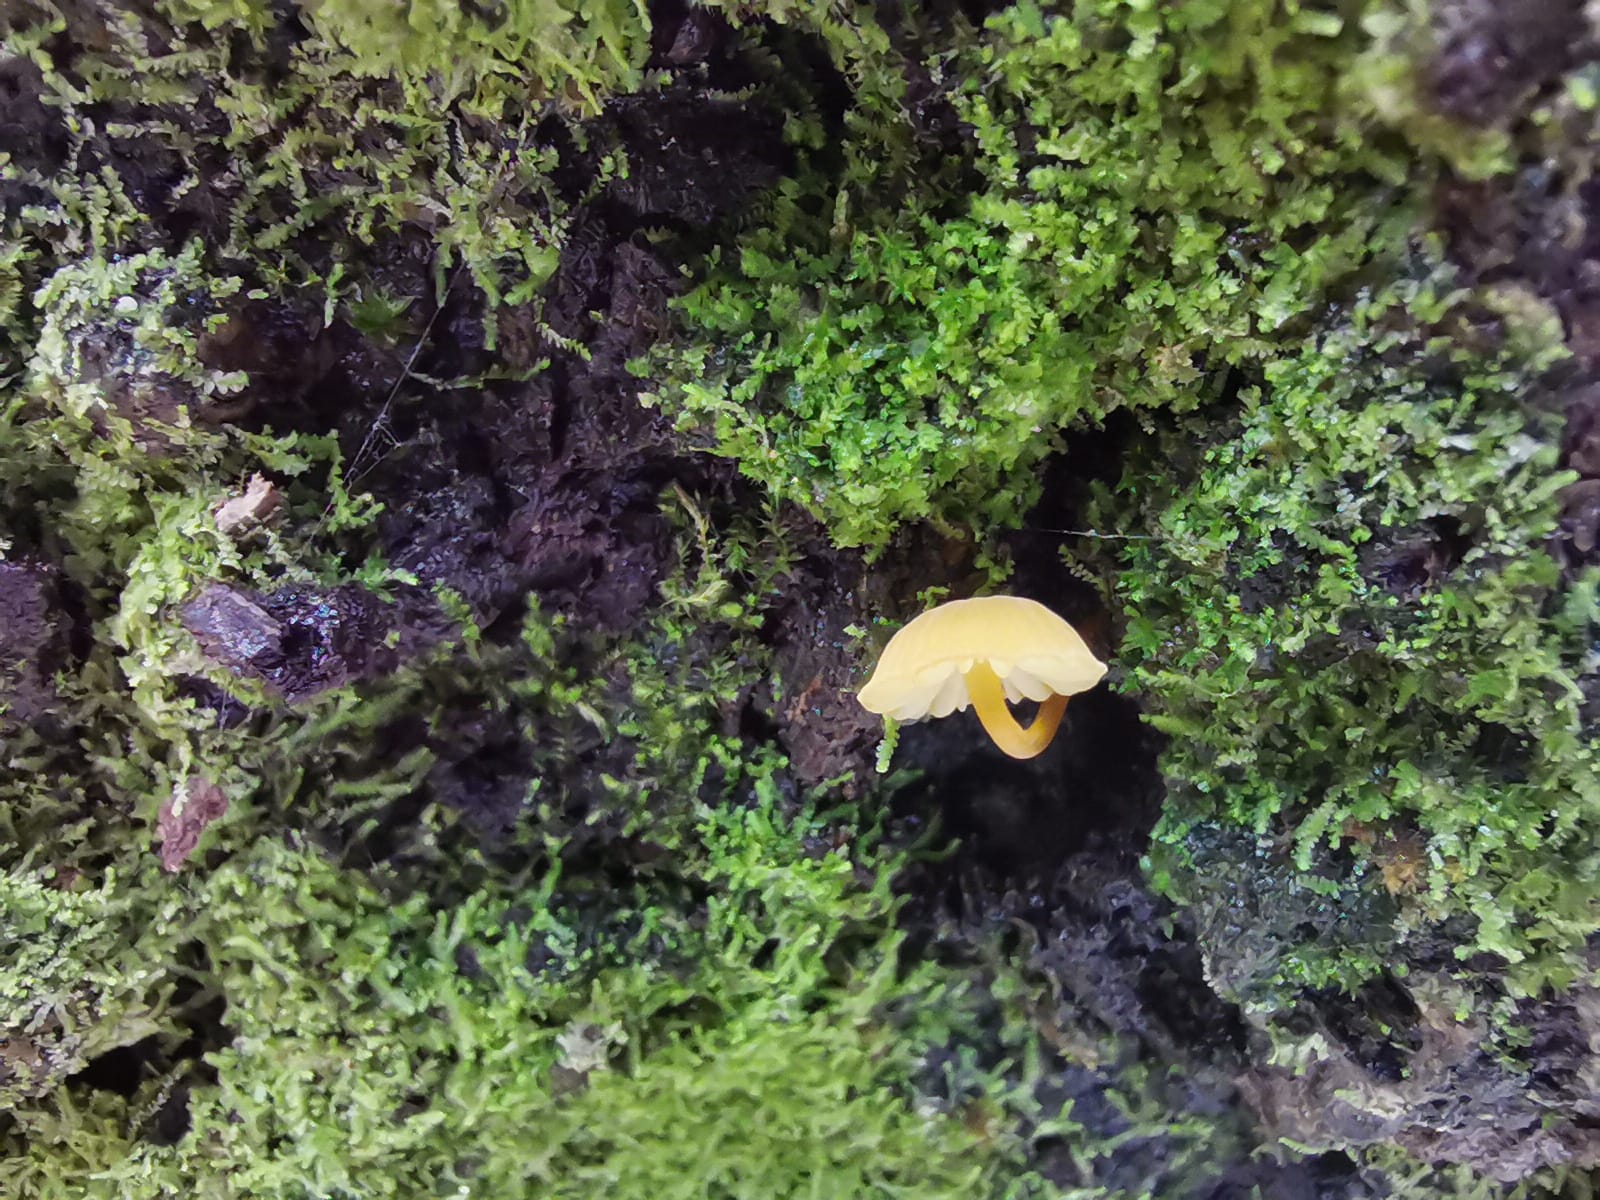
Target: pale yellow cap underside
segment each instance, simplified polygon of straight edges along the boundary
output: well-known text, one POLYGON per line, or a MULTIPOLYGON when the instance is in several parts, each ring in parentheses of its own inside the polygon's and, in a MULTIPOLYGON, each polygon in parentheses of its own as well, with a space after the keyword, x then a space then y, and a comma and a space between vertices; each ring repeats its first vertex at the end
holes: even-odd
POLYGON ((1000 679, 1008 701, 1043 701, 1053 695, 1072 695, 1096 686, 1107 670, 1071 625, 1042 604, 1020 597, 995 596, 949 602, 921 614, 896 633, 884 650, 870 679, 858 694, 858 701, 869 711, 905 721, 944 716, 971 704, 964 675, 979 661, 986 661, 1000 679))

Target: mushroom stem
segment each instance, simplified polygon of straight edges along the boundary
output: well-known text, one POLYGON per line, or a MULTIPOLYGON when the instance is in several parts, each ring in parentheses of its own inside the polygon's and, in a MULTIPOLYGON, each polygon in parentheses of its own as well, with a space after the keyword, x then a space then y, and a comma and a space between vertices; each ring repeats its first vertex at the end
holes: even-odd
POLYGON ((1029 759, 1041 753, 1053 740, 1067 704, 1067 696, 1056 694, 1041 703, 1034 721, 1025 729, 1019 725, 1009 709, 1000 679, 988 663, 980 661, 964 674, 969 697, 982 725, 998 748, 1013 758, 1029 759))

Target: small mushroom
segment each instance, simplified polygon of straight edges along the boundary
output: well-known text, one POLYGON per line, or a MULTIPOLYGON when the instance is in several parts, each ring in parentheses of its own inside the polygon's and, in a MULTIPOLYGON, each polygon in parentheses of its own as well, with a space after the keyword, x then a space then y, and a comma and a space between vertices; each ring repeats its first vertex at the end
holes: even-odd
POLYGON ((919 615, 894 635, 884 650, 870 679, 857 695, 866 710, 905 722, 944 716, 971 704, 994 743, 1005 753, 1020 760, 1038 756, 1052 741, 1070 696, 1095 687, 1107 670, 1072 626, 1041 603, 1019 597, 995 596, 949 602, 919 615), (1020 726, 1006 705, 1024 698, 1040 702, 1037 716, 1027 729, 1020 726))

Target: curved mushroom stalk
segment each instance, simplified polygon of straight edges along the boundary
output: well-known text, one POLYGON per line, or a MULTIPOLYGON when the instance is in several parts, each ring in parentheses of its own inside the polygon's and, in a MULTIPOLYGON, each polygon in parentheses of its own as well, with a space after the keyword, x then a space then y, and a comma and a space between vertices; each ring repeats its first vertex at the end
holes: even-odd
POLYGON ((1068 696, 1054 694, 1042 702, 1032 723, 1026 729, 1020 725, 1010 711, 1000 678, 986 662, 978 662, 964 674, 968 693, 980 722, 997 747, 1009 756, 1018 759, 1031 759, 1044 751, 1054 738, 1067 705, 1068 696))

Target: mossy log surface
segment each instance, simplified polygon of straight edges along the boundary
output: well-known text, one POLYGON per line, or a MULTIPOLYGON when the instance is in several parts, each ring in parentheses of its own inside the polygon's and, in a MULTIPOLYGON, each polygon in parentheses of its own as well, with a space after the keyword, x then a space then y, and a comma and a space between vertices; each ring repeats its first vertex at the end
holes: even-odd
POLYGON ((766 0, 15 0, 0 4, 0 1194, 20 1200, 843 1197, 1305 1198, 1591 1196, 1600 1166, 1600 224, 1600 15, 1576 0, 1038 0, 877 5, 766 0), (1036 759, 1004 758, 969 713, 886 731, 853 697, 894 628, 938 600, 998 591, 1048 603, 1113 667, 1036 759))

